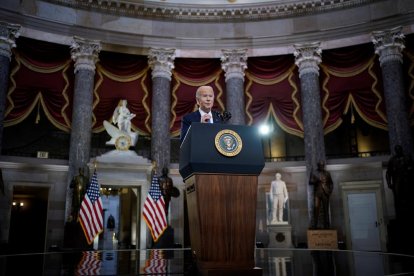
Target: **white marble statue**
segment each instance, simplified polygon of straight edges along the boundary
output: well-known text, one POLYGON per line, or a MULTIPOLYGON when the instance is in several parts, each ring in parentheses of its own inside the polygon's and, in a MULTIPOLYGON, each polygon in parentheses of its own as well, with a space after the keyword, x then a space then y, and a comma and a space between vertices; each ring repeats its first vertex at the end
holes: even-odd
POLYGON ((283 221, 283 211, 286 206, 286 203, 288 199, 288 194, 285 182, 281 179, 281 175, 280 173, 276 173, 275 177, 277 178, 271 182, 270 193, 272 201, 272 223, 282 223, 283 221))
POLYGON ((117 125, 120 131, 125 131, 123 132, 131 133, 131 121, 136 115, 130 112, 128 108, 127 107, 127 100, 121 100, 121 104, 118 105, 115 109, 113 113, 112 120, 113 123, 117 125))
POLYGON ((138 137, 138 133, 131 131, 131 121, 136 115, 130 112, 130 111, 127 107, 127 100, 121 100, 119 105, 115 109, 113 113, 112 121, 117 127, 105 120, 103 123, 105 128, 107 132, 112 138, 105 144, 110 145, 115 145, 117 150, 128 150, 130 146, 132 146, 136 144, 138 137))

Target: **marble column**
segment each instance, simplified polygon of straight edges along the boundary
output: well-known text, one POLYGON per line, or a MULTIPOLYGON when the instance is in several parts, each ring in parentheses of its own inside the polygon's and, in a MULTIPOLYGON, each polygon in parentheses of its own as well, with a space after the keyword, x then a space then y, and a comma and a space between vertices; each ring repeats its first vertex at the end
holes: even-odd
POLYGON ((405 154, 410 154, 413 158, 413 145, 407 106, 406 91, 404 87, 403 72, 402 64, 403 60, 402 51, 404 48, 404 36, 401 32, 402 27, 398 27, 389 30, 372 32, 372 40, 375 47, 375 53, 379 55, 379 59, 382 72, 385 102, 387 114, 390 149, 393 154, 395 145, 401 145, 405 154))
MULTIPOLYGON (((323 128, 319 81, 319 65, 321 61, 321 50, 319 41, 314 43, 296 44, 294 45, 295 49, 294 53, 295 59, 295 63, 299 69, 299 73, 301 89, 301 101, 304 135, 305 157, 307 172, 307 181, 308 181, 311 170, 316 170, 318 161, 326 161, 323 128)), ((307 185, 308 193, 308 204, 309 220, 312 221, 313 204, 313 187, 307 185)))
POLYGON ((174 67, 175 49, 158 49, 152 48, 149 52, 149 64, 152 70, 152 107, 151 111, 152 119, 151 148, 151 159, 156 162, 157 165, 156 174, 160 175, 163 167, 167 167, 168 168, 170 164, 170 151, 171 147, 170 136, 171 108, 171 72, 174 67))
POLYGON ((0 21, 0 154, 2 147, 2 143, 3 125, 6 102, 7 93, 10 67, 10 63, 12 54, 12 48, 16 47, 15 41, 18 37, 21 26, 20 25, 5 23, 0 21))
POLYGON ((95 65, 98 60, 98 55, 101 49, 100 41, 89 40, 78 37, 74 37, 71 47, 71 57, 75 63, 74 67, 75 77, 71 130, 69 157, 69 162, 68 181, 66 203, 66 219, 70 215, 71 205, 72 190, 69 186, 72 180, 79 172, 79 168, 85 169, 85 175, 87 175, 87 164, 90 158, 92 123, 93 92, 94 86, 95 65))
POLYGON ((233 49, 231 50, 222 50, 222 58, 221 56, 222 68, 225 72, 226 90, 226 106, 227 110, 232 114, 232 118, 230 119, 229 123, 234 124, 244 125, 246 116, 245 107, 244 84, 244 72, 247 67, 247 49, 233 49))

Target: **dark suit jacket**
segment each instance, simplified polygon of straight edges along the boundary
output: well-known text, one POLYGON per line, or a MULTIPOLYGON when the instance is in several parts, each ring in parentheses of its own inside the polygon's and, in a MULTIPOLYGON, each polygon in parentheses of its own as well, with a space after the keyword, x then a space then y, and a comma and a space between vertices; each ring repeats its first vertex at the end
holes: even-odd
MULTIPOLYGON (((200 122, 201 118, 201 115, 199 111, 197 109, 197 111, 190 113, 184 116, 181 123, 180 142, 182 143, 187 132, 192 122, 200 122)), ((219 116, 219 112, 216 111, 212 111, 213 119, 213 123, 221 123, 222 121, 219 116)))

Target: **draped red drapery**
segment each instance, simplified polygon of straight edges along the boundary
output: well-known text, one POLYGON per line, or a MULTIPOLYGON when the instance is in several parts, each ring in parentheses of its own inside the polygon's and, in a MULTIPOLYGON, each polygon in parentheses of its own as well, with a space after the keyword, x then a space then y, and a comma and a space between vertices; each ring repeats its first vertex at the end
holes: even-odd
POLYGON ((322 105, 325 133, 332 131, 342 123, 342 115, 347 113, 350 110, 357 112, 361 118, 371 125, 383 129, 387 128, 385 105, 383 94, 381 71, 380 71, 378 59, 373 51, 373 46, 367 44, 332 50, 323 51, 323 62, 321 66, 321 75, 322 85, 321 87, 322 105))
POLYGON ((196 91, 199 86, 208 85, 212 86, 215 93, 215 104, 212 109, 220 110, 224 110, 225 102, 225 97, 224 93, 225 89, 224 75, 221 68, 220 59, 189 59, 179 58, 175 60, 175 67, 171 87, 172 85, 172 93, 171 108, 172 112, 171 129, 173 136, 179 135, 181 122, 181 118, 186 114, 193 111, 197 108, 195 96, 196 91))
MULTIPOLYGON (((60 129, 69 132, 71 125, 74 73, 69 47, 25 38, 19 38, 12 59, 4 125, 8 126, 17 124, 23 120, 32 112, 42 109, 51 123, 60 129)), ((320 71, 321 106, 325 133, 331 132, 341 125, 343 115, 349 112, 355 112, 370 125, 383 129, 387 129, 386 112, 382 86, 382 78, 378 59, 371 44, 322 51, 320 71)), ((303 131, 300 94, 300 81, 293 55, 279 55, 281 56, 253 57, 248 58, 248 67, 245 72, 245 99, 246 121, 248 125, 258 124, 273 118, 282 129, 291 134, 303 137, 303 131)), ((132 128, 144 135, 151 135, 152 86, 151 73, 146 56, 115 53, 102 51, 99 55, 99 61, 96 66, 93 102, 93 132, 104 131, 103 120, 110 121, 115 108, 121 99, 127 99, 129 110, 137 115, 132 121, 132 128)), ((221 111, 226 107, 226 86, 220 58, 176 58, 174 64, 171 85, 171 112, 170 131, 173 136, 179 135, 181 119, 184 115, 196 109, 195 92, 200 85, 213 85, 216 97, 215 109, 221 111)), ((413 36, 409 36, 404 54, 404 68, 411 118, 414 119, 414 49, 413 36)))
POLYGON ((70 101, 73 97, 73 67, 67 47, 44 42, 33 42, 23 39, 14 53, 10 73, 9 90, 7 95, 4 126, 17 124, 26 118, 33 110, 42 108, 50 122, 58 128, 69 132, 71 117, 71 106, 70 101))
POLYGON ((247 121, 248 125, 265 122, 272 116, 282 129, 289 133, 301 136, 303 135, 302 117, 300 105, 300 85, 297 70, 295 66, 293 56, 286 56, 251 58, 248 59, 248 68, 246 71, 246 83, 245 87, 246 95, 246 109, 247 121))
POLYGON ((99 132, 104 131, 103 122, 105 120, 111 122, 112 114, 116 107, 122 99, 127 100, 127 106, 131 113, 137 114, 131 121, 133 131, 137 131, 141 134, 149 134, 151 131, 151 75, 149 69, 147 57, 142 56, 108 53, 110 52, 102 52, 99 56, 100 61, 97 65, 95 80, 93 114, 93 132, 99 132))

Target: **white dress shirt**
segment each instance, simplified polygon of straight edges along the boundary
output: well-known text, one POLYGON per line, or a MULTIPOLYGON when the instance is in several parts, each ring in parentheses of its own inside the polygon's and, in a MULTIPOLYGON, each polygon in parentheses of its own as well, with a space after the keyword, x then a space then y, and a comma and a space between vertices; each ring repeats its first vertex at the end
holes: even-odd
POLYGON ((199 111, 201 115, 201 117, 202 117, 207 114, 210 115, 210 123, 213 123, 213 116, 211 111, 207 113, 200 109, 199 110, 199 111))

